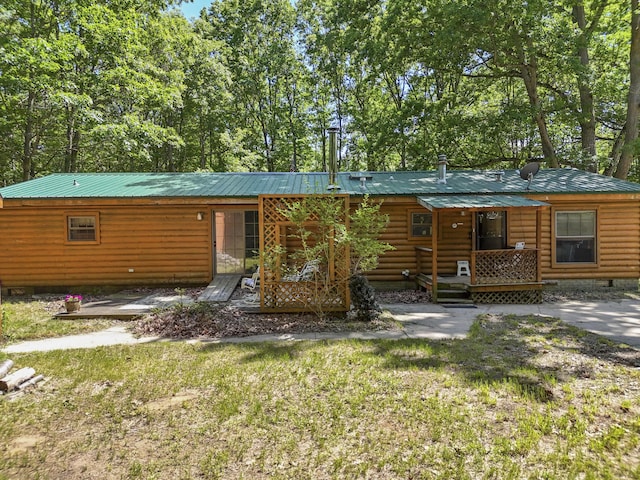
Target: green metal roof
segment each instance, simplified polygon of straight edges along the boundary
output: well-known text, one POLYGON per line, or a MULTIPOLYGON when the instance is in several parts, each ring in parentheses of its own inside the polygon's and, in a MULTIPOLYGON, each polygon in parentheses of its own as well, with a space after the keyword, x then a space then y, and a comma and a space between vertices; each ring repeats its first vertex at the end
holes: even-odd
POLYGON ((539 207, 548 206, 548 203, 532 200, 521 196, 481 194, 482 195, 455 195, 424 197, 421 196, 417 198, 419 204, 430 210, 439 209, 477 209, 521 207, 539 207))
MULTIPOLYGON (((245 173, 97 173, 55 174, 6 187, 0 189, 0 195, 6 199, 132 198, 162 197, 256 197, 260 194, 295 194, 328 193, 328 173, 245 173)), ((337 174, 338 192, 357 196, 367 194, 378 196, 422 196, 494 194, 520 195, 554 193, 640 193, 640 184, 573 169, 542 169, 534 178, 529 189, 516 170, 505 170, 499 182, 495 173, 475 170, 449 170, 446 184, 438 182, 437 171, 342 173, 337 174)))

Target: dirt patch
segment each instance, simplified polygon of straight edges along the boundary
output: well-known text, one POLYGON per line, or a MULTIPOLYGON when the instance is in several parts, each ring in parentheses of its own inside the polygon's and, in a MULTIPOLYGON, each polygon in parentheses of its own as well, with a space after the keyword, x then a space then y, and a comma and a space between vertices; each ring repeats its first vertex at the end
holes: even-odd
POLYGON ((150 402, 146 404, 146 408, 153 412, 163 411, 182 406, 184 403, 198 398, 198 393, 193 391, 184 391, 186 392, 181 392, 169 397, 161 398, 150 402))
POLYGON ((37 435, 24 435, 14 439, 8 444, 7 449, 7 453, 10 455, 18 454, 26 452, 35 449, 38 445, 46 440, 45 436, 37 435))

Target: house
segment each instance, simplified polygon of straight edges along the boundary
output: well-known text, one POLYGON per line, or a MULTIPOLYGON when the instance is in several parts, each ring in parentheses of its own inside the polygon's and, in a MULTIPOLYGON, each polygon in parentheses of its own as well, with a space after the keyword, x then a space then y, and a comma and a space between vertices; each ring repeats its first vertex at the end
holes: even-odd
MULTIPOLYGON (((640 276, 640 185, 574 169, 544 169, 525 181, 515 169, 499 172, 441 169, 437 171, 365 172, 337 173, 335 182, 352 207, 366 195, 384 201, 382 209, 391 219, 382 239, 396 247, 382 257, 378 268, 367 275, 372 282, 389 284, 406 281, 404 271, 431 290, 438 302, 446 298, 446 280, 452 276, 460 281, 476 301, 524 302, 537 301, 543 284, 553 282, 636 287, 640 276)), ((250 273, 258 266, 261 235, 260 196, 328 194, 327 173, 281 173, 118 173, 54 174, 0 189, 0 283, 5 294, 20 290, 36 291, 76 287, 144 285, 207 285, 216 275, 250 273)))

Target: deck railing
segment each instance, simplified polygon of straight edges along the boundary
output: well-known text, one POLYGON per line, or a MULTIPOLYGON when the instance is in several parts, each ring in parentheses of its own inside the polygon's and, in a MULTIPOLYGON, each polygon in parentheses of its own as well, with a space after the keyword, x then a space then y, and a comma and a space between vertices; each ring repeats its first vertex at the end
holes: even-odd
POLYGON ((506 284, 529 283, 538 281, 537 249, 507 249, 505 250, 479 250, 472 252, 472 274, 471 283, 488 285, 497 284, 506 284))

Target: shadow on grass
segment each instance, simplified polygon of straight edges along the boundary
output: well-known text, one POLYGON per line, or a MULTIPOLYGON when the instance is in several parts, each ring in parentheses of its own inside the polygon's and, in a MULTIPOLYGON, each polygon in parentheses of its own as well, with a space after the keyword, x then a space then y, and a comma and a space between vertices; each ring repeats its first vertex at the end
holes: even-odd
POLYGON ((305 350, 313 346, 308 342, 275 343, 270 342, 268 343, 264 343, 247 345, 252 351, 242 358, 242 363, 248 363, 274 360, 285 361, 289 361, 295 359, 305 350))
POLYGON ((510 383, 519 394, 544 403, 553 400, 553 385, 577 378, 589 378, 595 375, 594 370, 599 363, 605 362, 613 366, 636 368, 640 366, 640 351, 626 345, 618 344, 597 335, 566 324, 557 319, 537 316, 505 316, 481 315, 473 324, 467 337, 461 340, 377 342, 373 354, 384 357, 384 367, 395 369, 445 369, 462 374, 471 382, 477 384, 497 384, 510 383))
MULTIPOLYGON (((476 385, 490 385, 509 384, 516 394, 541 402, 548 402, 554 399, 554 385, 576 379, 594 377, 602 364, 632 368, 640 367, 640 350, 613 342, 600 336, 566 324, 555 318, 536 316, 514 316, 481 315, 474 323, 465 339, 437 340, 348 340, 347 342, 364 347, 361 354, 375 356, 378 367, 396 370, 443 370, 463 375, 466 380, 476 385)), ((265 361, 293 361, 310 351, 321 351, 328 345, 324 342, 296 341, 292 342, 269 342, 244 344, 240 347, 246 350, 240 361, 246 363, 265 361)), ((219 344, 205 347, 206 351, 225 347, 219 344)))

